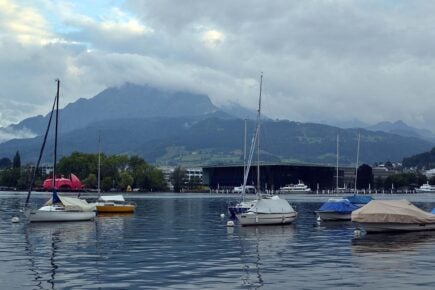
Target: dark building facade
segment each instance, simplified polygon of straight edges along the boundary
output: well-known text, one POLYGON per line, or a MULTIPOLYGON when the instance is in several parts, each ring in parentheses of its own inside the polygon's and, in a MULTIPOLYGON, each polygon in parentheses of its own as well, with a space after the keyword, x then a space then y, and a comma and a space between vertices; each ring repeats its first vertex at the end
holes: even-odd
MULTIPOLYGON (((260 167, 260 181, 261 189, 276 190, 288 184, 297 184, 299 180, 303 182, 313 190, 335 189, 336 185, 336 167, 331 166, 311 165, 262 164, 260 167)), ((203 182, 208 185, 211 189, 231 189, 235 186, 240 186, 243 182, 243 166, 212 166, 208 167, 203 167, 203 182)), ((257 169, 254 165, 250 170, 248 178, 247 185, 256 185, 257 181, 257 169)), ((344 178, 344 170, 339 168, 339 184, 343 184, 344 178)))

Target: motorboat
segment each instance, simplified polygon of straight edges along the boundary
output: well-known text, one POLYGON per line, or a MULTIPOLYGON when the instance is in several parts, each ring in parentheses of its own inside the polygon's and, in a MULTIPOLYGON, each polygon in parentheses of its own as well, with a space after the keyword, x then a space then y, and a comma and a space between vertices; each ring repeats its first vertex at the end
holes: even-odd
POLYGON ((363 228, 367 233, 386 232, 395 232, 416 231, 435 230, 435 214, 424 211, 417 207, 407 200, 373 200, 366 205, 352 212, 351 216, 351 220, 363 228))
POLYGON ((359 207, 353 204, 347 199, 330 199, 326 202, 315 212, 320 220, 325 221, 336 221, 351 220, 351 213, 355 210, 359 208, 359 207))
POLYGON ((241 226, 269 225, 286 224, 292 223, 298 215, 288 202, 288 201, 277 196, 273 196, 271 197, 264 197, 257 199, 256 204, 245 213, 235 215, 236 216, 241 226))
POLYGON ((123 196, 124 195, 114 195, 110 196, 100 196, 96 203, 95 207, 97 212, 100 213, 131 213, 135 212, 136 204, 131 202, 126 202, 123 196))
POLYGON ((298 184, 291 184, 280 188, 279 191, 281 193, 304 193, 311 192, 311 189, 301 181, 299 180, 298 184))
POLYGON ((25 213, 28 218, 29 222, 56 222, 79 221, 86 221, 95 219, 96 214, 93 209, 94 209, 94 205, 86 202, 86 201, 78 198, 61 196, 54 192, 53 197, 44 204, 45 205, 38 209, 27 209, 25 213))
POLYGON ((428 182, 427 183, 422 185, 418 188, 416 190, 417 193, 435 193, 435 186, 430 185, 428 182))

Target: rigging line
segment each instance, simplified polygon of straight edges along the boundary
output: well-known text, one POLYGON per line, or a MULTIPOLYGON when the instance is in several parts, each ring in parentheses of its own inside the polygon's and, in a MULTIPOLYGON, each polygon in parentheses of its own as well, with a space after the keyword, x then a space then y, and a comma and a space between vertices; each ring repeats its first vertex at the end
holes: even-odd
POLYGON ((36 179, 36 174, 37 170, 39 167, 42 157, 46 142, 49 131, 51 125, 52 117, 54 112, 55 106, 57 102, 57 96, 56 96, 54 101, 50 115, 49 120, 46 131, 44 137, 43 143, 41 147, 37 163, 34 169, 31 182, 29 188, 28 193, 24 207, 26 208, 28 204, 35 179, 36 179))
POLYGON ((55 132, 55 136, 54 153, 53 172, 53 191, 56 191, 56 174, 57 154, 58 136, 58 132, 59 112, 59 92, 60 80, 58 79, 56 80, 57 84, 57 91, 56 100, 57 98, 56 105, 56 113, 55 132))

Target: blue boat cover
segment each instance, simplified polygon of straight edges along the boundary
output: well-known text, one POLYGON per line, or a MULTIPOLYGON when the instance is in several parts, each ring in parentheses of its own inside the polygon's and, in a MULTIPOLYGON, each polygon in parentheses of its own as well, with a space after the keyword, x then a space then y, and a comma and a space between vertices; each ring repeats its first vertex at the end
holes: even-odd
POLYGON ((344 198, 348 200, 353 204, 366 204, 373 200, 374 199, 370 196, 360 195, 354 195, 348 196, 344 198))
POLYGON ((359 208, 359 207, 353 204, 346 199, 339 199, 333 200, 331 199, 326 202, 322 205, 318 211, 332 211, 338 213, 349 213, 359 208))
POLYGON ((435 214, 435 208, 433 208, 431 212, 433 214, 435 214))

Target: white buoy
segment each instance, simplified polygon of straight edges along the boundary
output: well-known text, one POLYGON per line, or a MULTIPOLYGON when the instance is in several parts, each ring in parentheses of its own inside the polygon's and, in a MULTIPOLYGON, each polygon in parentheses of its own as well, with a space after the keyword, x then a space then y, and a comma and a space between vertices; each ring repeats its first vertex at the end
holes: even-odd
POLYGON ((19 223, 20 221, 19 217, 14 216, 16 217, 12 217, 11 221, 13 222, 11 223, 19 223))
POLYGON ((226 217, 225 216, 225 214, 223 213, 219 216, 222 218, 226 217))
POLYGON ((231 220, 227 222, 226 226, 229 227, 234 227, 235 223, 234 225, 234 221, 231 220))
POLYGON ((361 235, 361 230, 359 229, 355 229, 354 232, 354 236, 356 237, 360 237, 361 235))

